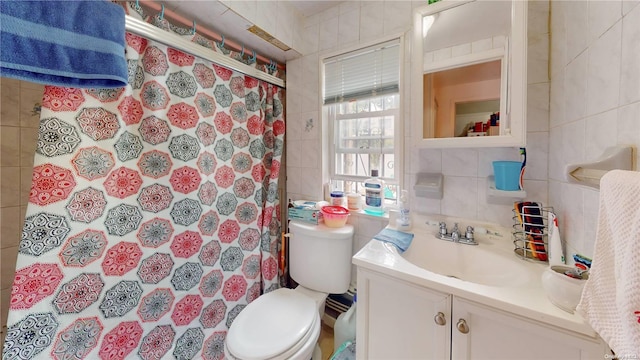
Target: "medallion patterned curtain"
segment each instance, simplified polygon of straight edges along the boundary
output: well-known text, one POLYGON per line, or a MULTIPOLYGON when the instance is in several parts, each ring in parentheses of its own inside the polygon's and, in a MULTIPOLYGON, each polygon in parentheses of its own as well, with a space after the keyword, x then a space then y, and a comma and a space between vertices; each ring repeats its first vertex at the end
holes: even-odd
POLYGON ((223 344, 228 328, 238 313, 260 294, 278 288, 277 250, 280 232, 277 186, 284 137, 283 90, 274 86, 145 39, 127 33, 127 57, 130 73, 129 86, 119 89, 84 89, 45 87, 30 197, 11 296, 7 333, 3 351, 3 359, 115 359, 134 358, 223 359, 223 344))

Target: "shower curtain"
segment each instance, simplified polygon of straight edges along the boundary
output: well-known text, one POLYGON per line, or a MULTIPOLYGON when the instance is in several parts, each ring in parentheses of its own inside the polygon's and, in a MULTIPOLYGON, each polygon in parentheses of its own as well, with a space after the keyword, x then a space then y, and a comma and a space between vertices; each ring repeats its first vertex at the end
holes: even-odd
MULTIPOLYGON (((226 331, 239 312, 260 294, 278 288, 277 250, 280 232, 277 184, 284 139, 283 90, 274 86, 131 34, 127 34, 128 87, 117 89, 82 89, 46 86, 43 98, 32 185, 12 290, 3 359, 118 359, 131 358, 222 359, 226 331)), ((144 17, 140 9, 134 7, 140 17, 165 25, 167 20, 144 17)), ((212 45, 197 34, 189 36, 195 41, 212 45)))

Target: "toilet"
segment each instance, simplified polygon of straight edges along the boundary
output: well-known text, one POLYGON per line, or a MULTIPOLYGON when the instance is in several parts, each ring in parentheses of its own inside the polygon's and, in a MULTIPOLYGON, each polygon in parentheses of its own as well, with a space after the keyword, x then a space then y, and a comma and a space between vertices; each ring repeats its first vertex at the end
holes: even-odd
POLYGON ((345 293, 348 289, 351 278, 351 263, 354 228, 350 225, 338 228, 330 228, 323 224, 315 225, 294 221, 289 224, 290 233, 289 242, 289 266, 290 276, 299 284, 295 289, 281 288, 263 295, 246 306, 237 316, 230 327, 225 342, 225 354, 228 359, 249 360, 312 359, 318 356, 319 349, 316 345, 320 334, 321 324, 321 316, 324 311, 325 300, 329 293, 345 293))

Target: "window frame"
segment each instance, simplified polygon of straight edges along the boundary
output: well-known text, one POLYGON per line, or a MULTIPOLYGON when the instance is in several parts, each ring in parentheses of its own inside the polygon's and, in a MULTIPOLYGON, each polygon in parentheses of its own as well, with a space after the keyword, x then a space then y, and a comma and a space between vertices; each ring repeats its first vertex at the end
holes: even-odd
MULTIPOLYGON (((320 102, 321 112, 326 131, 326 151, 322 152, 329 157, 323 162, 326 166, 324 172, 329 184, 329 191, 336 189, 344 190, 344 182, 355 182, 357 190, 362 190, 364 181, 372 176, 369 174, 361 176, 340 174, 336 172, 337 156, 345 152, 338 151, 339 139, 336 120, 373 117, 378 116, 394 116, 393 152, 375 152, 375 154, 394 154, 393 178, 380 175, 380 179, 384 181, 386 185, 395 188, 394 198, 387 197, 387 204, 395 204, 396 195, 403 184, 404 172, 404 149, 405 145, 404 126, 404 111, 406 99, 404 93, 404 63, 405 43, 403 34, 396 34, 354 47, 320 57, 319 61, 320 71, 320 102), (351 114, 335 114, 336 110, 344 103, 335 103, 324 105, 323 101, 325 85, 325 63, 327 59, 342 55, 358 52, 370 47, 383 44, 393 40, 398 40, 399 62, 398 75, 398 93, 384 94, 378 96, 398 96, 397 107, 374 112, 366 112, 351 114)), ((357 154, 374 153, 372 152, 348 152, 357 154)), ((366 98, 371 100, 374 96, 366 98)))

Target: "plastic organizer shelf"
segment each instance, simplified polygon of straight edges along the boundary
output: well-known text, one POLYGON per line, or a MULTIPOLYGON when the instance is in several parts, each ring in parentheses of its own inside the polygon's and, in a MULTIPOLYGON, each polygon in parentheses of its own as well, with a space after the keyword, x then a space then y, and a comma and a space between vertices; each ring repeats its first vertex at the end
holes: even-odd
POLYGON ((553 212, 553 207, 533 206, 523 206, 522 211, 518 212, 514 206, 513 213, 513 236, 514 252, 519 258, 532 261, 543 262, 548 262, 548 241, 549 229, 548 218, 549 212, 553 212), (543 259, 536 255, 535 245, 540 243, 540 240, 544 247, 544 254, 543 259), (537 242, 533 239, 539 238, 537 242))

